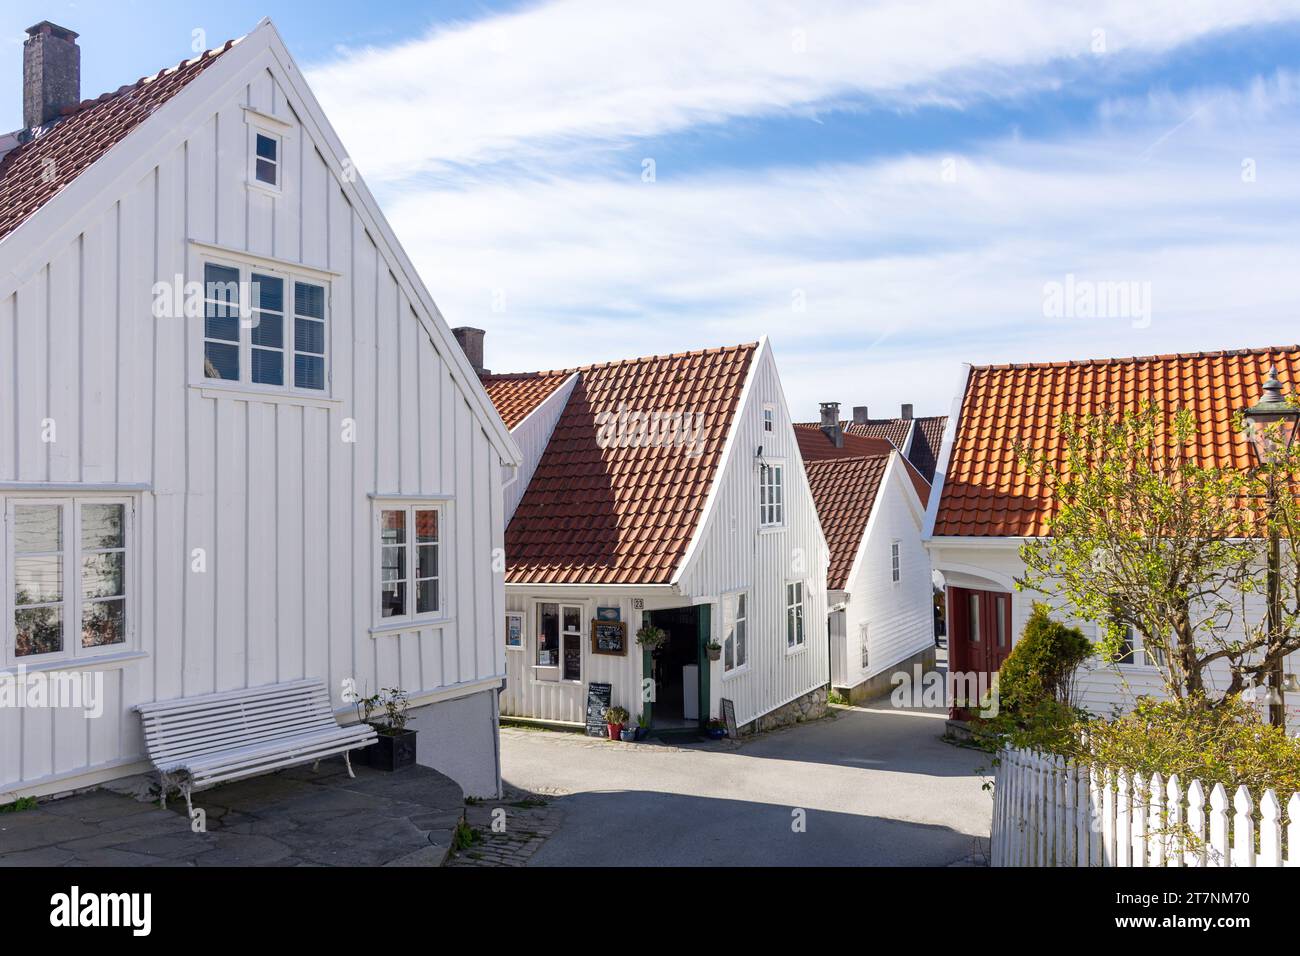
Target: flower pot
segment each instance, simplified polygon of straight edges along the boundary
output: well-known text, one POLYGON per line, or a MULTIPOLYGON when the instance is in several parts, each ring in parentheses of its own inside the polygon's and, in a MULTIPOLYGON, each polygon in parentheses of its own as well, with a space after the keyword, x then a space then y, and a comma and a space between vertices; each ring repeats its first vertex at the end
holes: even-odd
POLYGON ((709 660, 713 662, 720 660, 722 648, 718 647, 716 648, 706 648, 706 652, 709 660))
POLYGON ((381 730, 377 741, 363 750, 368 765, 373 768, 389 772, 395 771, 416 764, 416 745, 417 731, 405 730, 395 735, 386 733, 381 730))
POLYGON ((622 724, 608 723, 607 726, 608 738, 611 740, 619 740, 622 728, 622 724))
POLYGON ((620 730, 620 739, 624 742, 633 742, 636 738, 636 733, 635 728, 625 727, 620 730))
POLYGON ((644 741, 648 735, 648 728, 644 727, 636 727, 634 739, 637 741, 644 741))
POLYGON ((711 739, 717 740, 726 737, 726 730, 722 728, 706 728, 706 735, 711 739))

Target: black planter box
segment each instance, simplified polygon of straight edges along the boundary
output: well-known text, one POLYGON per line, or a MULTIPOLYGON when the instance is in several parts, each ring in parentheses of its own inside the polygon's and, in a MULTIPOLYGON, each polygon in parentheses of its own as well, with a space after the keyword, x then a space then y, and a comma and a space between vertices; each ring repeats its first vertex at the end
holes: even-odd
POLYGON ((365 748, 363 752, 370 767, 391 772, 416 764, 416 745, 417 731, 405 730, 397 735, 388 735, 380 731, 377 742, 365 748))

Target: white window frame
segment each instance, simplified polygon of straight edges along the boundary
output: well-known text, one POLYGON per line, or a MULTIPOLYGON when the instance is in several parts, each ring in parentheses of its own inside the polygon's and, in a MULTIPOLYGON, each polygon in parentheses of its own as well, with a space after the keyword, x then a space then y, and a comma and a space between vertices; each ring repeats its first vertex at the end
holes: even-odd
POLYGON ((762 429, 765 434, 770 434, 775 432, 775 405, 771 403, 765 403, 762 408, 762 429))
POLYGON ((752 601, 747 588, 726 593, 722 597, 722 638, 723 652, 721 656, 724 679, 733 677, 748 670, 752 656, 749 628, 752 606, 752 601), (739 625, 743 625, 745 652, 745 661, 739 664, 735 663, 735 653, 740 644, 736 640, 736 633, 739 625), (732 642, 733 656, 733 665, 727 668, 727 655, 726 651, 728 642, 732 642), (742 616, 739 612, 740 600, 743 596, 746 611, 742 616))
POLYGON ((760 529, 766 531, 783 529, 785 525, 785 461, 778 459, 764 459, 759 463, 758 480, 759 499, 758 504, 760 529), (767 480, 769 475, 776 475, 775 482, 767 480))
POLYGON ((509 610, 505 611, 506 625, 505 641, 504 645, 507 651, 522 652, 528 649, 528 635, 527 616, 526 612, 509 610), (516 617, 520 622, 520 644, 509 644, 509 620, 516 617))
POLYGON ((82 495, 25 495, 0 498, 0 512, 4 520, 3 551, 0 555, 4 586, 5 637, 3 659, 7 666, 35 667, 49 663, 71 663, 136 651, 137 646, 140 568, 135 532, 136 502, 132 496, 86 494, 82 495), (18 656, 16 651, 14 531, 14 508, 21 505, 49 506, 56 505, 63 507, 62 542, 62 562, 63 648, 57 652, 18 656), (115 504, 124 506, 124 589, 125 641, 88 648, 81 647, 82 591, 81 507, 88 504, 115 504))
POLYGON ((293 267, 289 264, 204 250, 194 257, 196 280, 203 289, 203 313, 199 319, 197 370, 191 384, 204 388, 250 391, 272 395, 294 395, 332 402, 332 307, 333 275, 293 267), (237 270, 241 290, 251 287, 253 274, 269 275, 284 282, 284 300, 282 306, 282 357, 285 384, 278 385, 254 382, 252 378, 253 318, 258 309, 251 303, 239 303, 239 310, 247 310, 247 318, 239 317, 239 377, 235 380, 207 376, 205 371, 207 335, 206 320, 207 298, 206 266, 210 265, 237 270), (324 354, 302 352, 307 356, 323 358, 323 388, 297 386, 295 357, 299 354, 296 348, 296 282, 321 288, 323 292, 323 319, 303 317, 305 321, 319 321, 323 326, 324 354))
POLYGON ((244 106, 244 116, 248 129, 246 182, 249 187, 277 198, 285 195, 285 179, 287 171, 285 152, 288 141, 296 132, 293 124, 249 106, 244 106), (257 179, 257 135, 265 136, 277 142, 277 156, 276 161, 277 181, 274 185, 257 179))
POLYGON ((784 593, 786 654, 794 654, 807 648, 806 584, 802 579, 786 581, 784 593), (794 643, 791 643, 792 623, 798 622, 794 643), (795 587, 798 592, 792 592, 795 587))
POLYGON ((890 567, 891 583, 896 585, 901 583, 901 542, 898 538, 891 541, 890 552, 890 567))
MULTIPOLYGON (((1141 634, 1136 628, 1130 625, 1126 625, 1128 632, 1130 648, 1133 660, 1129 662, 1115 661, 1116 666, 1128 669, 1151 671, 1158 669, 1159 665, 1152 654, 1148 652, 1141 634)), ((1097 625, 1097 636, 1100 641, 1105 635, 1105 628, 1101 625, 1097 625)))
POLYGON ((859 622, 859 633, 861 645, 861 651, 860 655, 862 672, 869 671, 869 634, 870 636, 869 622, 859 622))
POLYGON ((406 630, 436 623, 445 623, 454 619, 452 600, 454 589, 452 569, 448 556, 455 553, 452 538, 452 511, 449 500, 440 499, 377 498, 373 500, 372 532, 373 566, 372 631, 406 630), (384 511, 406 511, 407 539, 404 545, 407 553, 407 614, 383 616, 383 561, 382 524, 384 511), (424 510, 435 510, 438 514, 437 567, 437 578, 418 578, 418 548, 415 513, 424 510), (435 611, 416 612, 417 583, 422 580, 437 580, 438 607, 435 611))
POLYGON ((533 680, 550 684, 581 686, 585 680, 587 651, 586 644, 589 612, 588 601, 537 598, 532 601, 530 611, 532 619, 530 630, 533 639, 525 641, 528 651, 528 658, 533 680), (556 604, 559 626, 559 638, 557 664, 552 665, 541 665, 537 661, 541 632, 539 621, 540 608, 547 604, 556 604), (579 675, 576 679, 563 677, 564 655, 567 639, 577 639, 579 652, 579 675), (577 632, 565 630, 564 619, 566 609, 578 610, 579 628, 577 632))

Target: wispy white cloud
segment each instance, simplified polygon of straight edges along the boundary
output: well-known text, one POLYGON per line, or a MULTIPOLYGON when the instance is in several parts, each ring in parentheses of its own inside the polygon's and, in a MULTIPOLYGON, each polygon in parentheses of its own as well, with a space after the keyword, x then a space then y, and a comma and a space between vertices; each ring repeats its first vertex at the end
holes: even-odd
POLYGON ((1091 68, 1101 48, 1110 60, 1149 57, 1228 28, 1276 22, 1300 15, 1296 0, 1143 0, 1105 0, 1084 5, 1020 0, 885 2, 754 0, 661 0, 652 4, 611 4, 596 0, 558 0, 518 12, 442 27, 423 37, 396 46, 360 49, 309 70, 311 81, 368 179, 394 179, 455 164, 571 155, 576 144, 619 142, 742 117, 768 116, 860 96, 905 105, 1008 96, 1062 82, 1062 68, 1091 68))

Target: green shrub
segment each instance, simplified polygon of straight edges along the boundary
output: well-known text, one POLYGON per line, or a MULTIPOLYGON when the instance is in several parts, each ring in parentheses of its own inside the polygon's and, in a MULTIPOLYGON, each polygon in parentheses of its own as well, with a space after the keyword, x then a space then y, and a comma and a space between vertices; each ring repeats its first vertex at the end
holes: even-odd
POLYGON ((1036 708, 1042 701, 1053 701, 1065 707, 1071 704, 1074 676, 1080 666, 1092 652, 1092 645, 1079 629, 1070 627, 1052 619, 1047 605, 1036 602, 1021 637, 999 670, 999 706, 1002 711, 1014 714, 1036 708))
POLYGON ((1273 788, 1284 805, 1292 793, 1300 792, 1300 742, 1264 721, 1255 707, 1236 696, 1210 706, 1201 698, 1182 698, 1160 701, 1142 698, 1131 713, 1110 721, 1095 720, 1089 723, 1087 743, 1078 745, 1080 758, 1097 764, 1142 773, 1146 778, 1158 770, 1166 779, 1176 772, 1185 786, 1192 779, 1199 779, 1207 790, 1221 782, 1230 793, 1239 785, 1245 785, 1257 801, 1265 789, 1273 788))

